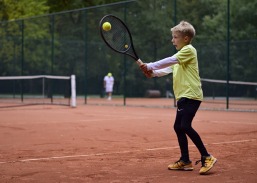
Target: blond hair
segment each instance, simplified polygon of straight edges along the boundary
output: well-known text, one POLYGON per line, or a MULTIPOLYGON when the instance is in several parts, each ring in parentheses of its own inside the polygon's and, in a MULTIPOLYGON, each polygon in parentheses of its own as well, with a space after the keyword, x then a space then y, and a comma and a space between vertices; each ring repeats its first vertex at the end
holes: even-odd
POLYGON ((180 23, 172 28, 171 27, 171 32, 178 32, 182 34, 183 36, 187 36, 192 39, 195 35, 195 30, 193 26, 189 23, 185 21, 181 21, 180 23))

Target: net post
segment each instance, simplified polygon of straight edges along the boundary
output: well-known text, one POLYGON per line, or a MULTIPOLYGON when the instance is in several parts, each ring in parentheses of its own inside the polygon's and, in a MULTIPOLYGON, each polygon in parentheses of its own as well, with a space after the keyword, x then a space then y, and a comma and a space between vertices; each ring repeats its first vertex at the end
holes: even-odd
POLYGON ((76 107, 76 79, 75 75, 71 75, 71 102, 70 106, 72 107, 76 107))

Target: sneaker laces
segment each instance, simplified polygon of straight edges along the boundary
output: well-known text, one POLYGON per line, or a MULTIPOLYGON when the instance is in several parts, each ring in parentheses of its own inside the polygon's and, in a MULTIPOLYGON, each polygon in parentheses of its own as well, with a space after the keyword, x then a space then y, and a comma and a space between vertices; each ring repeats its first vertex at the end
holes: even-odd
POLYGON ((175 164, 180 165, 181 164, 181 160, 179 160, 174 163, 175 164))
POLYGON ((179 166, 183 166, 183 163, 185 165, 189 163, 182 161, 184 160, 179 159, 181 160, 175 161, 177 162, 173 163, 179 166))
POLYGON ((201 160, 197 160, 195 163, 196 166, 200 161, 202 163, 202 167, 206 166, 205 165, 205 158, 203 157, 202 156, 201 160))

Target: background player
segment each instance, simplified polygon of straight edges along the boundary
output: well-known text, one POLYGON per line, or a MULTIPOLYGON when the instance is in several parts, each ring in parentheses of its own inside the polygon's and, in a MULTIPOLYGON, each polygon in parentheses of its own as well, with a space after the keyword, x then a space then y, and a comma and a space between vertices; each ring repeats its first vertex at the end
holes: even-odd
POLYGON ((114 83, 114 76, 113 78, 112 73, 108 73, 104 78, 104 85, 105 91, 108 96, 108 98, 106 99, 110 100, 112 99, 112 95, 114 83))

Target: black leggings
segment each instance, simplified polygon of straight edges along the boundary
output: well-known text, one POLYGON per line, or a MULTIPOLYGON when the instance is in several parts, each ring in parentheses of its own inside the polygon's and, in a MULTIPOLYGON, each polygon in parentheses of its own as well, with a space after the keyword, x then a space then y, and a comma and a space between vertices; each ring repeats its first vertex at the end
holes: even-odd
POLYGON ((186 162, 190 160, 189 157, 188 144, 187 135, 191 139, 198 149, 201 154, 201 156, 209 156, 209 155, 200 137, 196 131, 192 128, 192 121, 201 103, 201 101, 189 99, 187 98, 181 98, 177 103, 177 112, 175 121, 174 125, 174 129, 177 135, 178 141, 180 147, 181 153, 181 157, 180 159, 186 162))

